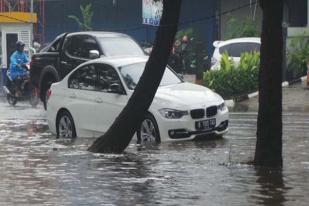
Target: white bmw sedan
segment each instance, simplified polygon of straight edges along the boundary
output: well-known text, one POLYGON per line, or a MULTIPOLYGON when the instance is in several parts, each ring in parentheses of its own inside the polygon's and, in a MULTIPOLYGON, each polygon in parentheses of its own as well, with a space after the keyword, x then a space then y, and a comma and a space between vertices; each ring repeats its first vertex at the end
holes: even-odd
MULTIPOLYGON (((127 103, 135 88, 142 74, 148 57, 131 57, 129 58, 105 57, 100 59, 89 61, 77 67, 71 72, 61 81, 52 85, 48 94, 47 117, 50 130, 60 138, 91 137, 97 137, 104 134, 114 121, 127 103)), ((229 112, 222 97, 205 87, 198 85, 185 82, 172 70, 167 67, 154 99, 137 132, 137 139, 138 143, 149 142, 156 142, 185 139, 193 139, 198 136, 218 135, 220 136, 227 132, 228 126, 229 112)))

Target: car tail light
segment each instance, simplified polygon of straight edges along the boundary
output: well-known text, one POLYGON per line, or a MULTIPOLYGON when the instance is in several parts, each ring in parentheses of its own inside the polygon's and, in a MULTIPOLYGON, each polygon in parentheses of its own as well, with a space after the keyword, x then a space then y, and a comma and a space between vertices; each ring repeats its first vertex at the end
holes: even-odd
POLYGON ((49 89, 46 94, 46 99, 48 100, 52 94, 52 93, 51 89, 49 89))

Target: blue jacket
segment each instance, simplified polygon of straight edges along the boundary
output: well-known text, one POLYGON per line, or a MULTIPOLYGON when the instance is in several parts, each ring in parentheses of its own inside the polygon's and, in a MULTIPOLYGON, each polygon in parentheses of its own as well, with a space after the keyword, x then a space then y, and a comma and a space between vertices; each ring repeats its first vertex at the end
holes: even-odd
POLYGON ((26 64, 30 61, 29 60, 28 56, 24 52, 16 51, 11 55, 10 60, 10 76, 12 80, 16 79, 17 77, 26 75, 27 73, 26 69, 21 67, 21 64, 26 64))

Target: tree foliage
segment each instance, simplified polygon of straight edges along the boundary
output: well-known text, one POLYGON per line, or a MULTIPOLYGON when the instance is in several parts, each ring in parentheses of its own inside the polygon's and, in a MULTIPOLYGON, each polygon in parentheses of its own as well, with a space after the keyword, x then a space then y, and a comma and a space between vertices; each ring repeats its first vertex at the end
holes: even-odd
POLYGON ((287 75, 288 80, 292 80, 300 77, 306 74, 307 68, 306 66, 309 59, 309 38, 305 36, 297 36, 299 37, 295 37, 289 41, 288 47, 287 50, 287 67, 288 77, 287 75))
POLYGON ((92 30, 92 27, 91 27, 93 15, 92 4, 90 3, 83 6, 84 5, 80 5, 80 8, 82 16, 82 20, 78 17, 74 15, 69 15, 68 18, 73 19, 79 26, 81 31, 87 31, 92 30))
POLYGON ((226 31, 224 37, 224 39, 228 39, 244 37, 255 37, 260 36, 260 33, 257 22, 256 21, 251 19, 252 18, 238 19, 234 18, 236 17, 231 17, 227 22, 226 31))

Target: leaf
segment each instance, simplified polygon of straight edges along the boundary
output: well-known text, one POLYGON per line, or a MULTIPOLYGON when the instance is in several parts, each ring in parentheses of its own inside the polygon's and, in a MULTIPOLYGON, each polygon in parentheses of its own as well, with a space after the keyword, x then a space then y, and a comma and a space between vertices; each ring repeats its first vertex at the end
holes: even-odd
POLYGON ((77 17, 73 15, 69 15, 68 18, 70 18, 76 21, 78 24, 81 30, 92 30, 91 24, 92 22, 93 15, 92 4, 90 3, 84 6, 82 5, 80 5, 80 8, 82 16, 83 21, 82 21, 77 17))

